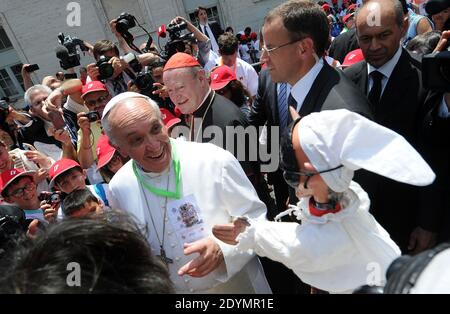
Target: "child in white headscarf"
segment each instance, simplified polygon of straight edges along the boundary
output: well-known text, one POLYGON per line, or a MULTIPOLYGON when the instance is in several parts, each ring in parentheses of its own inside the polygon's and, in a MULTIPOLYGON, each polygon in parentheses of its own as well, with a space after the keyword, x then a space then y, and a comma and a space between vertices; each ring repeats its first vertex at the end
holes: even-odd
POLYGON ((242 217, 235 220, 233 224, 214 226, 213 232, 216 237, 229 244, 238 244, 237 249, 242 251, 253 250, 260 256, 266 256, 289 267, 305 282, 316 288, 333 293, 348 293, 363 285, 382 285, 385 281, 385 272, 392 261, 400 255, 400 250, 387 233, 369 212, 370 201, 366 192, 352 179, 354 171, 361 168, 401 182, 422 186, 432 183, 435 177, 434 173, 422 158, 402 136, 359 115, 344 109, 311 114, 292 123, 289 134, 282 146, 282 166, 285 179, 295 190, 300 202, 275 218, 294 213, 301 224, 285 222, 252 221, 242 217))

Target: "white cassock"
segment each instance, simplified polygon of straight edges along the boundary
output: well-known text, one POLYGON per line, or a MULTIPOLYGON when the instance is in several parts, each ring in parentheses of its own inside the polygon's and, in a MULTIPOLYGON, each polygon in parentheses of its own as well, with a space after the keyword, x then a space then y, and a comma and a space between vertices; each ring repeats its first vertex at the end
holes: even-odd
MULTIPOLYGON (((200 210, 199 216, 204 223, 205 236, 212 236, 212 225, 231 222, 232 217, 245 216, 257 220, 265 220, 266 207, 260 200, 237 160, 228 152, 214 145, 172 140, 175 145, 181 168, 181 190, 182 198, 193 197, 200 210)), ((231 246, 215 239, 223 252, 225 263, 206 276, 199 278, 178 275, 176 271, 199 254, 197 253, 186 256, 183 253, 183 245, 186 241, 181 238, 183 234, 177 222, 172 220, 172 216, 166 213, 164 248, 167 256, 173 260, 169 265, 170 277, 174 284, 177 293, 271 293, 260 263, 254 253, 239 251, 236 246, 231 246)), ((160 245, 162 241, 164 213, 173 200, 169 198, 167 207, 165 197, 156 195, 143 188, 134 174, 131 160, 115 174, 109 185, 112 196, 111 207, 122 209, 133 215, 141 225, 146 225, 148 229, 148 240, 155 255, 160 255, 160 245)), ((146 173, 137 167, 146 182, 153 187, 165 190, 176 191, 173 162, 169 170, 159 174, 146 173)))
POLYGON ((400 255, 400 250, 385 230, 373 217, 368 211, 370 203, 367 193, 356 183, 352 181, 350 187, 344 194, 342 210, 336 213, 330 213, 319 217, 311 215, 308 209, 309 198, 300 200, 297 218, 301 218, 302 224, 280 222, 258 221, 250 221, 251 225, 246 231, 238 236, 238 247, 244 251, 254 251, 258 254, 282 263, 293 270, 302 281, 315 287, 333 293, 348 293, 365 284, 381 285, 386 281, 385 273, 392 261, 400 255))

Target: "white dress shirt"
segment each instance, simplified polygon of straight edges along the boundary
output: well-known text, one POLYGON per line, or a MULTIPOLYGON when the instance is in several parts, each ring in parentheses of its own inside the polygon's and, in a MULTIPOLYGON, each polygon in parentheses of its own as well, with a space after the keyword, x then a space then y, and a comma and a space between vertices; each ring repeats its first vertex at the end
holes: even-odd
POLYGON ((297 104, 297 108, 296 109, 298 113, 302 106, 304 101, 312 86, 323 66, 323 59, 320 59, 308 72, 308 73, 292 86, 291 91, 292 97, 296 100, 297 104))
POLYGON ((200 24, 201 30, 204 34, 208 36, 211 41, 212 49, 217 53, 219 53, 219 48, 218 44, 210 27, 209 24, 204 25, 200 24))
POLYGON ((368 93, 369 93, 373 85, 373 81, 370 75, 373 71, 377 71, 383 74, 384 76, 382 80, 382 91, 380 95, 380 99, 382 95, 388 82, 391 75, 401 56, 402 52, 402 46, 400 45, 397 51, 391 59, 379 68, 374 67, 368 63, 367 62, 368 80, 368 93))

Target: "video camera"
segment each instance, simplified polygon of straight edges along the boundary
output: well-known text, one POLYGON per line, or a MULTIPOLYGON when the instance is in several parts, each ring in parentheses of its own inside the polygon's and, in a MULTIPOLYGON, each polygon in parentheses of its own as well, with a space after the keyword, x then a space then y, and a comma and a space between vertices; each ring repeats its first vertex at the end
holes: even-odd
POLYGON ((435 53, 428 54, 422 57, 422 76, 424 87, 427 89, 433 90, 441 92, 450 92, 450 47, 447 45, 447 50, 435 53))
POLYGON ((166 44, 161 54, 161 57, 166 60, 170 59, 171 56, 178 52, 185 52, 185 42, 191 42, 195 39, 194 34, 190 33, 184 34, 182 36, 181 32, 187 28, 187 23, 183 21, 183 22, 175 24, 169 24, 167 29, 165 25, 161 25, 158 31, 158 38, 165 38, 169 32, 169 36, 170 40, 166 44))
POLYGON ((19 208, 15 206, 11 205, 0 205, 0 256, 14 246, 15 240, 27 231, 28 227, 32 220, 26 219, 23 211, 19 208))
POLYGON ((66 37, 63 33, 59 33, 57 37, 60 44, 55 50, 57 58, 60 60, 60 66, 65 70, 75 67, 80 65, 80 56, 77 50, 77 46, 79 46, 80 50, 84 52, 88 50, 83 41, 75 37, 72 37, 68 35, 66 37))

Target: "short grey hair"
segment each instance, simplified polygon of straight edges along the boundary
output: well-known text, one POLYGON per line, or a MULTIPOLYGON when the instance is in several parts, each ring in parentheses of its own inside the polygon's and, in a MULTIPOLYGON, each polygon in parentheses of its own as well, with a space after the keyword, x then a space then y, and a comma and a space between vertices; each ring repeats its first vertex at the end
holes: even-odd
POLYGON ((101 123, 102 123, 103 130, 108 137, 109 138, 109 142, 113 145, 117 145, 117 143, 112 134, 109 118, 111 114, 111 112, 117 110, 117 107, 118 108, 123 105, 124 101, 131 98, 136 98, 143 99, 148 102, 156 113, 156 115, 160 121, 162 118, 161 113, 158 105, 155 101, 150 98, 146 97, 130 97, 122 100, 118 103, 106 113, 106 114, 102 119, 101 123))
POLYGON ((49 96, 52 91, 52 90, 48 87, 44 85, 38 84, 31 87, 25 92, 24 97, 25 104, 30 107, 31 107, 31 95, 35 93, 36 92, 44 92, 48 94, 49 96))

